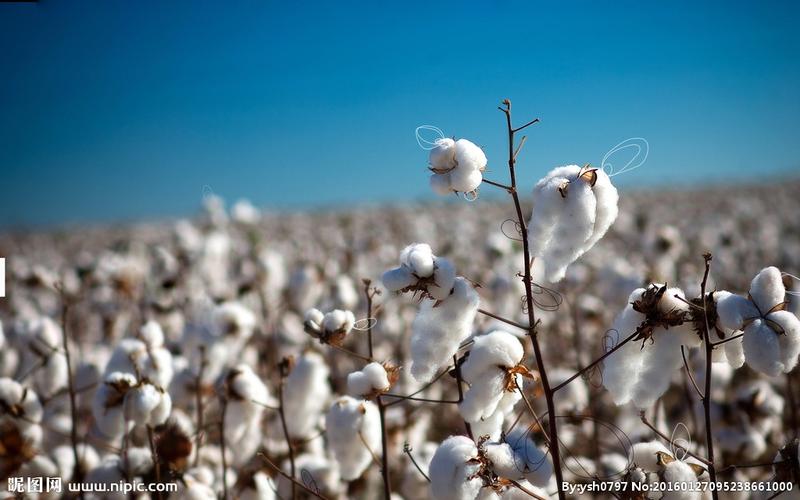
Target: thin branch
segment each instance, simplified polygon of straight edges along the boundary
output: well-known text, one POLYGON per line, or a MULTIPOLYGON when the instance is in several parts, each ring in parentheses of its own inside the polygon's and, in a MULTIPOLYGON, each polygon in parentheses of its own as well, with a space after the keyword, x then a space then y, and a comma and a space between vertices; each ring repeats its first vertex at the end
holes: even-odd
MULTIPOLYGON (((383 396, 397 398, 401 400, 407 400, 440 404, 458 404, 462 401, 454 400, 442 400, 423 398, 411 396, 406 396, 397 394, 389 393, 385 393, 381 395, 383 396)), ((399 401, 395 401, 385 406, 387 406, 401 402, 399 401)))
MULTIPOLYGON (((147 431, 148 441, 152 457, 156 483, 161 483, 161 475, 159 459, 156 446, 155 439, 154 431, 152 426, 148 424, 146 427, 147 431)), ((158 500, 162 500, 163 497, 161 491, 156 492, 158 500)))
POLYGON ((554 393, 561 389, 603 361, 634 338, 639 333, 635 332, 629 336, 589 364, 579 371, 552 389, 554 393))
POLYGON ((278 386, 279 402, 279 414, 283 433, 287 444, 289 456, 290 468, 292 483, 292 499, 297 500, 297 491, 295 479, 296 473, 294 450, 293 444, 290 437, 287 426, 284 408, 284 391, 285 379, 288 375, 289 363, 285 358, 281 363, 279 368, 280 374, 280 381, 278 386))
POLYGON ((681 352, 683 359, 683 364, 689 379, 691 382, 696 392, 701 399, 704 397, 703 394, 699 388, 697 383, 688 364, 685 351, 685 347, 681 344, 681 352))
POLYGON ((223 488, 223 499, 228 500, 227 469, 226 445, 225 432, 225 420, 228 402, 227 395, 227 385, 226 383, 225 393, 221 398, 221 416, 219 424, 219 428, 221 447, 222 484, 223 488))
POLYGON ((504 184, 492 181, 488 179, 485 178, 481 181, 484 183, 497 187, 506 191, 510 191, 511 187, 504 184))
MULTIPOLYGON (((704 409, 706 440, 706 449, 708 457, 708 469, 711 484, 716 483, 716 472, 714 463, 715 459, 713 443, 713 435, 711 413, 711 381, 712 377, 713 353, 714 346, 711 343, 709 331, 708 314, 706 302, 706 292, 707 282, 710 271, 710 264, 712 257, 710 253, 703 254, 705 269, 701 284, 701 299, 704 319, 703 326, 703 331, 705 346, 706 361, 705 372, 705 384, 702 402, 704 409)), ((712 489, 711 493, 713 500, 718 500, 718 493, 716 489, 712 489)))
MULTIPOLYGON (((71 425, 70 432, 70 438, 74 461, 74 467, 72 477, 72 481, 77 482, 82 481, 84 473, 78 450, 78 421, 76 397, 75 382, 72 368, 71 355, 68 338, 68 326, 69 298, 60 283, 57 287, 61 295, 62 302, 61 315, 62 340, 67 370, 67 377, 69 396, 71 425)), ((84 496, 81 490, 78 496, 82 500, 84 496)))
MULTIPOLYGON (((539 118, 536 118, 519 127, 512 129, 512 132, 516 133, 528 127, 529 126, 539 122, 539 118)), ((510 102, 509 104, 509 112, 510 110, 510 102)))
POLYGON ((430 478, 422 469, 413 456, 411 452, 413 451, 407 442, 406 442, 403 449, 404 453, 406 453, 413 464, 419 472, 426 480, 429 484, 431 482, 430 478))
MULTIPOLYGON (((462 385, 461 368, 458 362, 457 355, 454 355, 453 357, 456 382, 458 390, 459 397, 458 401, 459 405, 463 400, 463 392, 462 385)), ((464 422, 467 434, 470 438, 474 440, 471 425, 465 420, 464 422)))
POLYGON ((507 324, 518 328, 525 331, 529 331, 529 327, 522 324, 487 311, 479 308, 477 312, 507 324))
POLYGON ((715 342, 711 342, 712 347, 716 347, 731 341, 736 340, 743 337, 743 332, 742 334, 738 334, 736 335, 720 341, 715 342))
POLYGON ((196 411, 197 427, 198 431, 196 436, 194 464, 195 468, 199 464, 200 452, 203 442, 203 435, 200 431, 204 426, 204 402, 202 390, 202 379, 206 364, 206 354, 205 345, 199 345, 200 357, 200 364, 195 384, 196 398, 196 411))

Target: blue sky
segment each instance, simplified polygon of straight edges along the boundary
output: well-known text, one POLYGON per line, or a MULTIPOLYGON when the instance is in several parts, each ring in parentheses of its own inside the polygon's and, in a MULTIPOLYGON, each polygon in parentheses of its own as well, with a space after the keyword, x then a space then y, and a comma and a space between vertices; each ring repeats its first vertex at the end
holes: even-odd
POLYGON ((413 136, 417 125, 434 124, 450 136, 467 137, 486 149, 494 179, 504 179, 505 129, 497 104, 505 97, 512 99, 518 121, 539 116, 520 162, 519 182, 529 186, 556 164, 599 162, 607 150, 627 137, 645 137, 651 150, 645 166, 615 179, 624 185, 675 186, 794 173, 800 165, 797 119, 800 114, 800 43, 795 33, 800 8, 796 2, 485 2, 477 3, 194 1, 45 0, 38 4, 0 4, 0 227, 145 219, 193 213, 209 188, 229 200, 247 196, 256 204, 281 209, 429 199, 425 155, 413 136))

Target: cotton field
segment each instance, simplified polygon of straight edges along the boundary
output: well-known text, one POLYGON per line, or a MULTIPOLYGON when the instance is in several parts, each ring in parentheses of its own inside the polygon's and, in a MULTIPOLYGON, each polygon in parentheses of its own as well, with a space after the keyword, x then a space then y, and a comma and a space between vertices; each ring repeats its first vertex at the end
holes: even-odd
POLYGON ((6 257, 6 297, 0 300, 0 473, 5 497, 43 498, 298 499, 448 499, 593 498, 733 499, 800 498, 800 377, 796 368, 800 347, 800 182, 782 178, 760 185, 620 190, 612 173, 593 165, 538 166, 533 152, 515 150, 527 125, 513 129, 509 102, 505 105, 512 158, 489 158, 471 139, 439 139, 411 174, 443 196, 441 202, 424 205, 290 214, 263 213, 245 200, 227 204, 220 195, 207 195, 196 218, 118 226, 0 234, 0 255, 6 257), (63 491, 19 493, 14 478, 61 478, 63 491), (542 181, 530 186, 516 185, 514 169, 535 169, 542 181), (139 492, 110 491, 110 484, 143 485, 139 492), (175 491, 145 488, 170 483, 175 491))

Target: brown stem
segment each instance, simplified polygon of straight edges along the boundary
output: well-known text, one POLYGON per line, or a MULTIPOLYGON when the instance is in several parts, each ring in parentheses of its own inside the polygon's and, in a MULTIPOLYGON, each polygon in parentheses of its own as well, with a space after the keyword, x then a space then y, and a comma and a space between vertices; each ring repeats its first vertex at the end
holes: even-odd
MULTIPOLYGON (((385 420, 385 412, 386 408, 382 400, 382 398, 379 394, 376 399, 377 405, 379 409, 382 447, 381 468, 383 483, 385 500, 390 500, 391 496, 391 486, 390 477, 388 437, 385 420)), ((369 357, 373 359, 373 337, 372 333, 373 323, 372 318, 374 289, 371 288, 371 282, 368 278, 363 280, 365 286, 364 290, 367 302, 367 315, 368 323, 367 332, 369 357)))
POLYGON ((225 432, 225 420, 228 402, 227 395, 227 385, 224 389, 225 393, 221 398, 221 416, 219 424, 220 441, 221 451, 222 480, 223 492, 223 499, 228 500, 227 469, 226 445, 225 432))
MULTIPOLYGON (((282 367, 281 369, 281 379, 278 387, 279 399, 279 410, 278 408, 283 433, 287 444, 290 464, 290 470, 292 482, 292 499, 297 500, 297 492, 296 483, 294 479, 296 475, 294 448, 287 428, 284 406, 284 385, 286 373, 285 374, 282 367)), ((286 363, 282 363, 283 366, 286 363)))
POLYGON ((609 356, 615 352, 637 336, 638 332, 634 332, 629 336, 609 350, 576 373, 552 389, 554 393, 561 389, 603 361, 609 356))
MULTIPOLYGON (((711 343, 709 332, 708 315, 706 303, 706 291, 707 281, 710 270, 710 263, 712 259, 710 252, 704 255, 705 269, 701 284, 701 299, 704 314, 703 331, 706 358, 705 375, 705 385, 702 400, 704 411, 706 438, 706 447, 708 458, 708 468, 710 480, 712 484, 716 482, 715 460, 713 442, 713 434, 711 414, 711 393, 712 361, 713 351, 714 347, 711 343)), ((718 500, 718 493, 716 489, 711 490, 713 500, 718 500)))
MULTIPOLYGON (((161 477, 160 466, 158 456, 153 428, 150 424, 146 425, 149 445, 153 462, 156 483, 161 483, 161 477)), ((160 490, 156 492, 158 500, 162 500, 162 494, 160 490)))
POLYGON ((479 308, 477 312, 497 320, 525 331, 529 331, 529 327, 509 319, 503 317, 479 308))
POLYGON ((203 433, 199 431, 204 428, 204 403, 202 390, 203 384, 202 379, 206 364, 206 356, 205 345, 199 345, 200 355, 200 364, 195 384, 196 398, 196 407, 197 431, 195 442, 195 450, 194 467, 198 465, 200 457, 200 452, 202 445, 202 441, 203 433))
MULTIPOLYGON (((458 362, 457 354, 453 356, 453 357, 456 382, 459 396, 458 401, 459 405, 463 400, 463 392, 462 383, 461 368, 458 362)), ((465 419, 464 423, 467 434, 470 438, 474 440, 471 425, 465 419)))
MULTIPOLYGON (((392 393, 385 393, 381 396, 396 398, 400 400, 406 400, 424 402, 442 404, 458 404, 462 401, 454 400, 443 400, 424 398, 394 394, 392 393)), ((398 402, 393 402, 388 405, 394 404, 398 402)))
POLYGON ((516 132, 538 121, 534 120, 516 129, 512 126, 511 101, 507 99, 504 102, 505 107, 499 108, 505 113, 508 133, 508 163, 511 182, 511 188, 510 193, 514 203, 521 232, 524 258, 524 281, 529 328, 528 333, 532 343, 537 366, 539 372, 548 411, 548 431, 550 435, 550 450, 557 484, 559 500, 565 500, 565 495, 562 487, 563 479, 558 437, 557 420, 554 402, 554 393, 551 389, 543 359, 542 351, 538 339, 537 325, 534 310, 531 271, 531 255, 529 246, 527 229, 518 194, 515 169, 516 157, 514 146, 516 132))
POLYGON ((704 397, 702 392, 701 392, 689 366, 685 351, 685 347, 681 344, 681 352, 683 360, 684 367, 687 375, 693 386, 696 392, 701 399, 704 397))
MULTIPOLYGON (((71 421, 70 438, 72 447, 74 462, 74 467, 72 477, 72 482, 81 482, 83 477, 83 472, 78 450, 78 421, 75 384, 71 360, 71 353, 68 340, 68 325, 69 299, 60 284, 58 287, 62 300, 61 318, 62 336, 62 341, 67 368, 67 377, 70 407, 70 415, 71 421)), ((81 499, 85 498, 81 490, 78 495, 81 499)))

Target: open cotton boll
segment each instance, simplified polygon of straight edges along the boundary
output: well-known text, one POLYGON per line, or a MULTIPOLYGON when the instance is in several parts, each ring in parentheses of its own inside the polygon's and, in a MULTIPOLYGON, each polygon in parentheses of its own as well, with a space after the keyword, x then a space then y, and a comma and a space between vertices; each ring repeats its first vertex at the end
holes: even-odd
POLYGON ((423 383, 431 380, 436 372, 449 361, 456 352, 461 342, 471 335, 473 322, 479 305, 479 296, 466 279, 460 277, 455 280, 452 295, 435 306, 433 301, 427 300, 423 303, 412 325, 411 348, 411 373, 416 380, 423 383))
POLYGON ((471 141, 462 138, 455 142, 455 154, 456 170, 475 170, 482 172, 487 167, 487 158, 483 150, 471 141))
POLYGON ((455 266, 446 258, 436 257, 434 261, 435 267, 433 275, 434 281, 427 289, 432 298, 439 300, 444 300, 450 295, 456 278, 456 273, 455 266))
POLYGON ((435 147, 429 151, 429 162, 432 169, 437 170, 448 170, 456 167, 455 163, 456 143, 452 138, 440 138, 435 141, 435 147))
POLYGON ((332 452, 340 465, 342 478, 346 481, 351 481, 359 477, 370 464, 374 455, 379 455, 381 448, 381 439, 380 416, 377 408, 373 403, 366 401, 360 401, 348 396, 343 396, 332 404, 326 416, 326 435, 332 452))
POLYGON ((238 495, 238 500, 272 500, 276 498, 275 492, 277 488, 274 484, 272 479, 263 472, 256 472, 252 477, 252 486, 245 487, 238 495))
POLYGON ((518 365, 524 354, 524 350, 518 338, 511 334, 500 330, 496 330, 488 334, 476 337, 470 353, 462 367, 462 376, 470 385, 459 408, 461 414, 468 423, 486 419, 494 414, 498 405, 508 391, 509 378, 509 370, 518 365))
POLYGON ((235 202, 231 209, 231 215, 233 220, 241 224, 250 225, 257 224, 261 215, 258 209, 247 199, 240 199, 235 202))
MULTIPOLYGON (((105 368, 105 375, 117 372, 122 372, 134 375, 139 374, 160 387, 168 387, 174 375, 172 364, 172 354, 163 346, 149 345, 143 340, 126 338, 119 341, 105 368)), ((155 342, 159 340, 158 334, 152 327, 143 334, 150 340, 155 342)), ((163 331, 160 339, 163 345, 163 331)))
POLYGON ((256 326, 256 319, 255 315, 249 308, 238 302, 225 302, 215 307, 213 311, 213 320, 217 330, 217 334, 224 337, 233 338, 242 342, 246 341, 252 334, 256 326))
POLYGON ((451 190, 455 191, 467 193, 474 191, 479 187, 483 179, 481 171, 477 170, 468 170, 460 168, 457 168, 449 173, 451 190))
POLYGON ((309 325, 317 330, 321 330, 324 317, 324 313, 322 313, 318 308, 312 308, 305 312, 304 319, 304 323, 309 325))
POLYGON ((148 383, 143 383, 126 392, 123 404, 123 413, 126 421, 132 422, 136 424, 155 426, 162 424, 166 421, 169 416, 171 409, 171 400, 169 394, 162 390, 148 383))
POLYGON ((18 429, 23 438, 32 442, 36 446, 41 437, 41 430, 39 426, 43 416, 43 409, 36 393, 25 388, 17 382, 9 378, 0 378, 0 406, 5 410, 0 412, 0 427, 5 427, 9 422, 18 429))
POLYGON ((478 449, 472 440, 464 436, 450 436, 439 445, 430 462, 429 471, 431 496, 436 500, 472 500, 476 498, 483 485, 482 479, 473 476, 481 469, 475 460, 478 456, 478 449))
MULTIPOLYGON (((648 407, 666 391, 670 384, 673 372, 682 365, 681 345, 687 348, 697 347, 700 343, 699 337, 685 320, 689 306, 681 299, 685 296, 680 289, 652 284, 648 289, 639 288, 630 295, 628 305, 617 318, 612 328, 618 336, 619 343, 641 328, 639 338, 629 341, 606 358, 604 365, 603 384, 612 395, 616 404, 621 405, 631 401, 640 408, 648 407)), ((607 351, 614 346, 609 345, 607 351)))
POLYGON ((383 273, 382 280, 383 285, 390 291, 399 291, 411 286, 417 282, 417 278, 413 274, 412 270, 404 266, 402 266, 397 268, 389 270, 383 273))
POLYGON ((552 461, 547 453, 538 448, 528 434, 527 429, 516 429, 505 437, 504 442, 486 445, 486 456, 491 460, 494 471, 500 476, 511 480, 525 479, 537 486, 547 486, 553 473, 552 461))
POLYGON ((752 280, 747 298, 722 292, 717 300, 717 311, 720 323, 726 328, 733 330, 743 330, 742 347, 746 363, 757 371, 773 377, 790 371, 796 366, 800 352, 800 320, 792 313, 784 310, 786 294, 780 271, 774 267, 768 267, 759 272, 752 280))
POLYGON ((652 440, 652 441, 636 443, 632 447, 629 452, 629 460, 633 465, 642 469, 648 472, 655 472, 659 470, 658 457, 658 453, 670 454, 670 452, 660 441, 652 440))
POLYGON ((129 373, 113 372, 105 377, 102 384, 96 390, 92 403, 92 413, 96 424, 101 433, 109 439, 115 439, 121 436, 127 429, 125 416, 123 412, 123 405, 126 395, 137 383, 136 378, 129 373))
POLYGON ((294 366, 285 381, 285 393, 284 409, 288 432, 291 437, 298 439, 304 439, 309 437, 314 433, 323 410, 328 404, 331 392, 328 380, 330 369, 322 356, 315 352, 307 352, 298 358, 294 366))
POLYGON ((698 500, 704 495, 700 488, 696 472, 688 463, 679 460, 675 460, 665 465, 662 473, 663 481, 671 485, 671 488, 667 487, 661 500, 698 500))
POLYGON ((400 258, 401 264, 411 270, 417 277, 422 278, 428 277, 432 275, 434 270, 434 256, 431 248, 428 244, 422 243, 414 243, 406 247, 401 251, 400 258))
POLYGON ((226 377, 226 384, 228 401, 225 416, 226 431, 232 441, 237 441, 251 425, 257 424, 263 412, 263 405, 270 405, 274 404, 267 388, 249 366, 241 363, 229 371, 226 377))
POLYGON ((371 396, 371 395, 387 391, 391 386, 387 372, 385 368, 382 364, 375 362, 371 362, 365 366, 362 370, 350 373, 347 377, 347 390, 349 395, 362 398, 371 396))
POLYGON ((430 186, 435 193, 442 196, 447 195, 453 192, 451 185, 450 172, 441 174, 434 173, 430 176, 429 181, 430 186))
POLYGON ((354 314, 350 311, 345 311, 337 309, 325 314, 321 325, 323 330, 328 333, 343 332, 345 335, 351 331, 355 323, 355 319, 354 314))
POLYGON ((536 184, 533 193, 533 209, 528 228, 528 237, 533 255, 544 260, 547 281, 557 282, 563 279, 568 266, 591 248, 607 232, 617 215, 618 193, 603 170, 589 170, 573 165, 555 168, 536 184))

